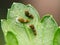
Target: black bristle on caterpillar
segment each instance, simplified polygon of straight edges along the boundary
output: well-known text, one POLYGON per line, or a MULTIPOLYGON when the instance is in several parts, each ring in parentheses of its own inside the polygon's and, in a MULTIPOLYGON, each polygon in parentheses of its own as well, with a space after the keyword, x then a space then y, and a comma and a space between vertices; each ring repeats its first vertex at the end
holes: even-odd
POLYGON ((18 21, 22 23, 28 23, 30 21, 22 18, 19 18, 18 21))
POLYGON ((36 35, 36 31, 34 25, 30 25, 29 27, 31 28, 34 34, 35 35, 36 35))
POLYGON ((33 15, 28 12, 30 11, 25 11, 25 15, 29 18, 32 18, 33 20, 33 15))

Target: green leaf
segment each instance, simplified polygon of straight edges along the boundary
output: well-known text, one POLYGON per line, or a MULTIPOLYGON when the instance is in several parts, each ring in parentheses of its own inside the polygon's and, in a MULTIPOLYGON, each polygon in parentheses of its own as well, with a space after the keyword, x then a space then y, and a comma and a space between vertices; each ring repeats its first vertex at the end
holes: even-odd
POLYGON ((16 42, 16 45, 33 45, 33 42, 32 41, 35 36, 31 28, 29 27, 31 24, 34 25, 34 21, 35 23, 36 24, 35 27, 37 25, 38 19, 39 21, 39 14, 37 12, 30 4, 25 6, 24 4, 18 3, 13 3, 13 4, 9 10, 8 9, 7 20, 3 19, 1 21, 1 25, 3 26, 1 26, 4 33, 5 41, 6 41, 6 45, 13 45, 16 41, 17 39, 18 41, 17 40, 18 44, 16 42), (19 20, 18 22, 18 18, 22 18, 30 21, 29 23, 21 23, 19 20), (30 18, 25 15, 25 11, 28 10, 29 12, 33 17, 33 19, 30 18), (12 34, 9 33, 8 35, 8 32, 12 32, 12 34), (15 37, 12 36, 16 35, 15 36, 15 37), (14 40, 11 39, 15 38, 14 39, 14 40), (6 36, 9 35, 11 36, 6 36), (9 41, 12 40, 11 42, 9 41), (37 21, 36 23, 35 21, 37 21), (38 15, 38 16, 37 17, 37 15, 38 15))
POLYGON ((45 16, 41 19, 43 20, 40 20, 38 12, 35 10, 35 8, 30 5, 31 4, 26 5, 19 3, 13 3, 11 7, 8 11, 7 17, 7 21, 6 19, 1 19, 1 23, 2 31, 3 31, 6 44, 4 45, 53 45, 53 43, 54 35, 58 27, 57 23, 56 22, 50 14, 45 14, 49 16, 45 16), (12 40, 12 41, 11 42, 11 40, 12 40))
MULTIPOLYGON (((53 37, 54 37, 54 33, 55 33, 58 27, 58 26, 57 24, 53 18, 52 15, 49 14, 46 14, 47 16, 45 16, 42 18, 42 20, 41 20, 41 24, 39 23, 38 25, 40 26, 38 26, 38 29, 37 28, 38 32, 37 33, 38 33, 38 38, 37 39, 38 40, 37 43, 39 43, 38 45, 53 45, 53 37), (41 44, 40 43, 41 43, 41 44)), ((37 44, 36 45, 37 45, 37 44)))
POLYGON ((55 34, 54 39, 53 43, 54 41, 54 45, 60 45, 60 27, 59 27, 55 34))
POLYGON ((7 32, 7 33, 6 37, 7 41, 8 44, 6 45, 18 45, 18 42, 15 35, 11 32, 7 32))

